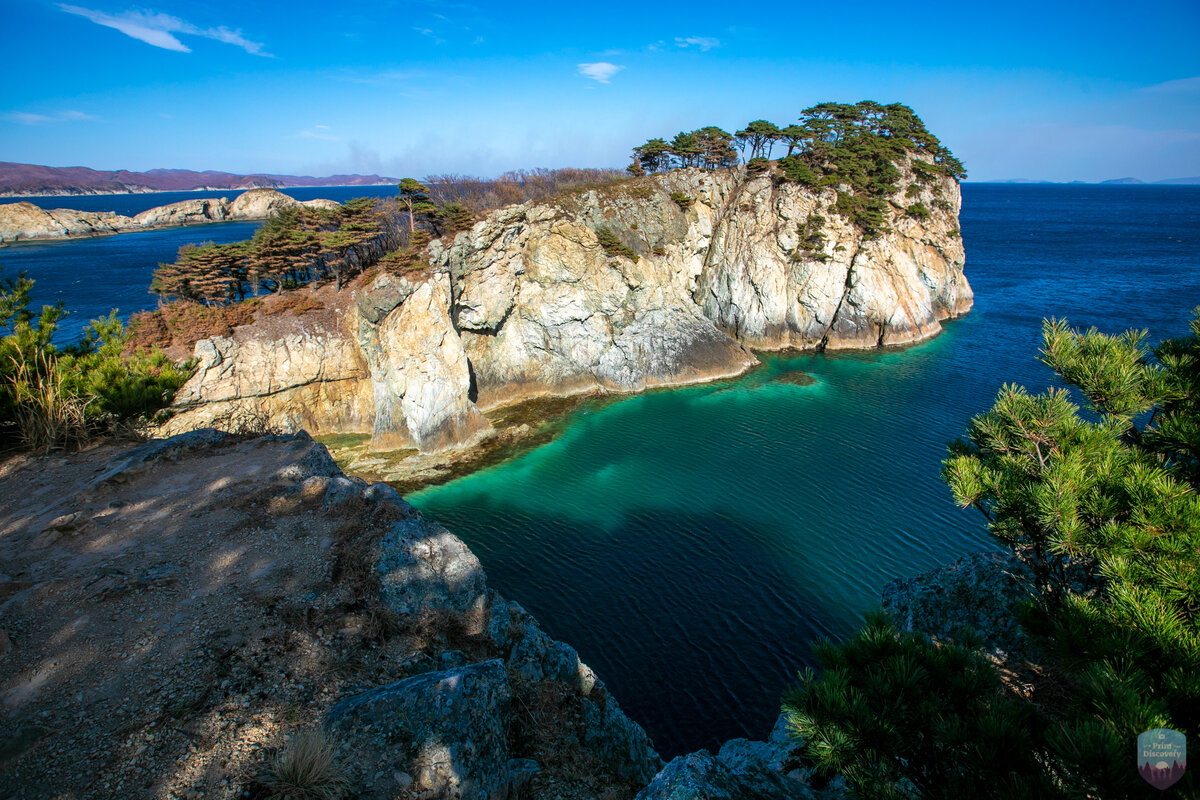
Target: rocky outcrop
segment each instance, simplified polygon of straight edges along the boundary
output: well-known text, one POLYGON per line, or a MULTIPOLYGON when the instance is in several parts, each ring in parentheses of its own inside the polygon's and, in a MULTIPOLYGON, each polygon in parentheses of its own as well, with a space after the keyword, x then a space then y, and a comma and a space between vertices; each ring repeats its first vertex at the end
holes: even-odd
POLYGON ((44 210, 27 201, 0 205, 0 244, 18 241, 84 237, 157 228, 231 221, 245 221, 265 219, 286 208, 303 206, 325 209, 337 208, 339 204, 329 200, 313 200, 300 202, 274 189, 259 188, 246 191, 233 200, 204 198, 187 200, 150 209, 133 217, 129 217, 109 212, 88 212, 65 209, 44 210))
POLYGON ((631 798, 663 765, 644 730, 629 718, 572 647, 549 637, 523 608, 490 590, 479 561, 461 540, 423 517, 390 487, 344 476, 326 449, 305 433, 251 438, 204 429, 131 447, 102 446, 58 459, 32 459, 0 475, 6 536, 0 542, 1 575, 0 698, 7 712, 0 734, 8 798, 38 798, 65 793, 82 798, 204 795, 222 799, 295 793, 278 768, 288 737, 328 742, 348 784, 342 796, 371 800, 631 798), (88 648, 59 633, 64 618, 88 641, 88 648), (125 758, 131 734, 143 745, 138 759, 125 758))
POLYGON ((43 210, 29 201, 0 205, 0 243, 38 239, 48 239, 98 235, 118 232, 134 225, 132 218, 110 212, 84 212, 65 209, 43 210))
POLYGON ((1011 656, 1019 660, 1029 655, 1030 640, 1018 622, 1020 605, 1036 599, 1035 581, 1031 570, 1010 551, 971 554, 927 573, 895 580, 886 585, 882 594, 883 608, 900 630, 920 632, 943 641, 963 643, 979 640, 983 648, 1003 658, 1011 656))
POLYGON ((356 695, 340 702, 326 716, 325 726, 348 740, 356 755, 356 765, 364 776, 376 776, 382 796, 391 797, 402 788, 422 797, 450 800, 506 800, 510 782, 506 722, 510 712, 511 694, 503 662, 495 660, 419 675, 356 695))
MULTIPOLYGON (((972 303, 957 220, 960 198, 957 182, 947 178, 921 185, 907 167, 892 202, 887 233, 869 239, 834 209, 836 189, 813 192, 769 175, 748 176, 744 170, 679 170, 543 202, 502 208, 448 242, 436 241, 428 247, 429 271, 424 277, 378 276, 363 286, 336 334, 346 362, 367 365, 354 396, 370 395, 370 406, 357 405, 378 449, 413 447, 426 452, 469 445, 488 427, 479 412, 528 398, 595 391, 628 392, 738 375, 758 363, 750 349, 838 349, 907 344, 937 335, 944 320, 966 313, 972 303), (916 202, 931 210, 925 215, 905 212, 916 202)), ((202 369, 183 391, 176 426, 214 424, 221 416, 201 407, 210 396, 232 405, 262 397, 255 385, 314 385, 316 364, 291 363, 287 378, 262 367, 271 348, 289 346, 264 334, 245 357, 230 352, 227 367, 202 369)), ((289 426, 302 417, 324 430, 344 426, 345 407, 289 404, 286 413, 272 419, 289 426)), ((210 344, 196 354, 207 364, 210 344)))
POLYGON ((667 764, 637 796, 634 800, 693 800, 698 797, 710 800, 753 798, 761 800, 842 800, 846 794, 845 783, 839 779, 821 782, 817 789, 813 770, 802 763, 803 742, 792 735, 785 718, 782 714, 766 741, 753 741, 742 738, 726 741, 715 756, 706 749, 677 757, 667 764))

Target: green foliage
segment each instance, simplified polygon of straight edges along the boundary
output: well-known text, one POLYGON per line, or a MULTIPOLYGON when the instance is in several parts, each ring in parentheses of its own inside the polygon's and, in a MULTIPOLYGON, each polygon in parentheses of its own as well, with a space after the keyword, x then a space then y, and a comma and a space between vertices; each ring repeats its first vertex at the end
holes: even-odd
POLYGON ((748 124, 746 129, 736 132, 734 136, 739 149, 744 153, 749 149, 749 160, 761 158, 768 158, 774 143, 782 137, 780 129, 773 123, 763 120, 757 120, 748 124))
POLYGON ((67 390, 76 396, 89 398, 88 415, 90 419, 121 424, 148 420, 157 412, 166 407, 191 374, 190 365, 181 367, 156 349, 145 352, 128 352, 130 336, 114 310, 107 318, 94 320, 87 327, 82 341, 59 356, 56 366, 62 376, 67 390))
POLYGON ((921 220, 925 220, 930 217, 930 213, 928 209, 923 203, 918 202, 909 205, 906 209, 906 214, 911 217, 921 220))
MULTIPOLYGON (((934 672, 929 662, 935 653, 922 638, 891 631, 877 618, 853 641, 818 651, 825 673, 818 680, 807 674, 787 699, 798 730, 811 738, 807 751, 823 768, 843 771, 862 797, 951 796, 942 786, 958 786, 962 796, 1141 797, 1150 792, 1132 767, 1133 739, 1144 730, 1166 726, 1193 736, 1200 732, 1200 391, 1200 312, 1197 308, 1188 335, 1149 347, 1144 330, 1115 335, 1071 329, 1063 320, 1044 323, 1042 359, 1068 388, 1032 395, 1019 386, 1004 386, 993 408, 971 420, 967 438, 953 443, 942 473, 959 504, 982 511, 991 533, 1031 568, 1037 594, 1021 621, 1042 651, 1029 700, 1010 696, 995 706, 995 683, 970 683, 987 677, 985 662, 959 663, 960 678, 934 672), (972 754, 982 789, 977 792, 926 766, 948 753, 972 754), (1020 733, 1009 745, 1008 760, 1034 759, 1015 774, 1035 784, 1014 780, 1012 766, 993 757, 1004 741, 987 732, 990 719, 1020 733), (896 677, 915 663, 926 669, 913 692, 896 677), (1088 403, 1085 411, 1072 400, 1072 388, 1088 403)), ((1181 793, 1195 790, 1195 776, 1187 775, 1181 793)), ((935 652, 952 654, 957 648, 942 643, 935 652)))
POLYGON ((837 645, 825 640, 814 649, 824 674, 806 671, 785 697, 786 716, 795 733, 805 740, 805 753, 825 774, 839 773, 845 776, 860 798, 964 798, 1006 796, 1046 797, 1055 795, 1039 756, 1043 753, 1035 709, 1007 694, 994 667, 984 656, 960 646, 935 644, 920 634, 896 631, 883 614, 874 614, 851 640, 837 645))
POLYGON ((169 404, 174 395, 190 376, 190 366, 178 366, 158 351, 129 352, 130 337, 114 311, 106 318, 91 322, 81 342, 59 351, 50 341, 64 312, 60 307, 44 307, 36 322, 27 306, 33 283, 22 274, 17 280, 0 280, 0 385, 0 427, 14 429, 29 448, 45 451, 82 444, 95 434, 146 421, 169 404))
POLYGON ((695 199, 681 192, 674 191, 670 193, 670 198, 678 205, 680 209, 686 211, 694 204, 695 199))
POLYGON ((623 244, 618 236, 610 229, 601 225, 595 229, 597 240, 601 247, 608 256, 622 256, 634 261, 639 260, 636 252, 623 244))
MULTIPOLYGON (((180 300, 211 306, 240 302, 263 291, 279 293, 315 282, 333 280, 339 289, 350 275, 363 269, 380 254, 378 246, 385 236, 385 216, 378 201, 372 198, 355 198, 332 210, 295 207, 283 209, 263 223, 250 241, 218 245, 211 243, 182 246, 174 263, 158 265, 149 290, 164 299, 180 300)), ((436 215, 437 209, 423 200, 415 205, 416 213, 430 207, 436 215)))
POLYGON ((752 158, 747 162, 746 166, 748 174, 757 175, 769 171, 770 167, 770 163, 767 158, 759 156, 752 158))
POLYGON ((797 224, 798 245, 792 256, 793 260, 800 261, 806 259, 822 261, 827 261, 829 257, 823 252, 826 242, 826 238, 823 231, 826 220, 824 216, 813 213, 808 216, 803 224, 797 224))

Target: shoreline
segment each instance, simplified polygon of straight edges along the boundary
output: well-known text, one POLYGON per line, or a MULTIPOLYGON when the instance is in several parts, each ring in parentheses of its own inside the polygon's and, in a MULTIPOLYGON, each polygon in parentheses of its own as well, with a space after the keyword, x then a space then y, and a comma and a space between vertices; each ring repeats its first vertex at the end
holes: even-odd
POLYGON ((74 241, 106 238, 119 235, 155 232, 187 228, 202 228, 216 225, 231 224, 260 223, 268 218, 242 219, 211 220, 207 222, 195 222, 170 225, 159 225, 103 231, 92 231, 85 233, 62 236, 21 239, 12 241, 0 241, 0 249, 8 247, 19 247, 25 245, 42 245, 50 243, 66 243, 74 241))
MULTIPOLYGON (((569 418, 582 407, 591 405, 596 412, 625 399, 707 385, 730 384, 714 391, 724 391, 769 367, 768 359, 786 360, 871 353, 898 353, 932 342, 945 332, 944 327, 937 334, 915 341, 870 348, 842 348, 827 350, 791 346, 775 349, 751 349, 758 362, 737 373, 656 385, 632 392, 595 389, 566 394, 545 394, 520 398, 509 404, 494 406, 483 411, 493 430, 467 447, 423 454, 414 448, 378 451, 370 448, 371 433, 330 433, 314 435, 314 439, 326 446, 337 463, 347 474, 375 482, 385 482, 404 496, 447 483, 517 458, 554 441, 566 431, 569 418)), ((795 380, 796 385, 808 385, 813 381, 805 370, 785 370, 781 375, 804 375, 807 379, 795 380)), ((943 324, 959 321, 968 311, 942 319, 943 324)))

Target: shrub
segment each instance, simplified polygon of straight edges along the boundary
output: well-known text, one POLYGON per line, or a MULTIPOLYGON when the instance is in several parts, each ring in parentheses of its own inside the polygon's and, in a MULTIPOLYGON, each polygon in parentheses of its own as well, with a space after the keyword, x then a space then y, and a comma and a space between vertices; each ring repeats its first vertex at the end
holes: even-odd
POLYGON ((918 202, 912 204, 907 207, 906 212, 907 215, 916 219, 925 220, 930 217, 930 213, 928 209, 923 203, 918 202))
POLYGON ((624 245, 616 234, 610 229, 604 226, 599 226, 594 230, 599 244, 606 254, 610 256, 622 256, 634 261, 639 260, 636 252, 624 245))
POLYGON ((15 281, 0 281, 0 332, 8 331, 0 340, 0 425, 15 429, 25 447, 42 451, 83 445, 94 435, 122 430, 127 425, 145 423, 170 403, 175 393, 190 376, 190 365, 176 365, 159 351, 135 352, 130 349, 130 336, 114 312, 107 317, 90 323, 81 342, 61 350, 50 343, 63 312, 60 307, 44 307, 36 323, 27 308, 32 282, 23 275, 15 281))
POLYGON ((671 200, 675 202, 681 210, 687 211, 695 202, 693 198, 679 191, 672 191, 670 195, 671 200))
POLYGON ((770 169, 770 162, 766 157, 758 156, 748 160, 746 165, 748 174, 757 175, 766 172, 770 169))
POLYGON ((1031 797, 1052 795, 1050 779, 1039 761, 1042 749, 1034 709, 1007 694, 996 670, 984 656, 961 646, 934 643, 921 634, 896 631, 882 613, 869 616, 864 627, 844 644, 820 643, 814 651, 824 672, 819 679, 811 670, 802 673, 800 681, 785 697, 785 712, 792 730, 805 741, 805 753, 826 774, 840 773, 850 781, 858 797, 991 797, 1000 785, 1031 797))
POLYGON ((129 348, 136 351, 150 350, 156 347, 176 347, 191 350, 198 341, 216 336, 231 336, 235 326, 248 324, 254 320, 254 312, 263 305, 261 300, 254 298, 242 302, 225 305, 210 306, 188 301, 175 301, 163 304, 153 311, 131 314, 129 325, 129 348))

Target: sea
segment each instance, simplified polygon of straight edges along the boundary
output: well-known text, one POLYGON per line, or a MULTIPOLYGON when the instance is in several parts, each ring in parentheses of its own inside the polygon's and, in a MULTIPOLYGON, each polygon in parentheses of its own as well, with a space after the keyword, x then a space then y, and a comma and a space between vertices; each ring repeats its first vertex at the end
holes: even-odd
MULTIPOLYGON (((408 496, 419 509, 460 536, 481 559, 492 586, 533 613, 551 635, 573 645, 667 758, 736 737, 765 738, 779 712, 781 694, 803 668, 815 665, 814 644, 851 636, 889 581, 932 569, 967 554, 996 548, 978 512, 958 508, 938 474, 948 443, 964 434, 971 417, 988 409, 1006 382, 1042 392, 1055 378, 1039 360, 1042 320, 1051 316, 1108 332, 1146 328, 1152 340, 1183 334, 1200 299, 1200 187, 966 184, 961 224, 976 307, 933 340, 907 349, 835 354, 764 354, 763 366, 740 379, 583 404, 561 421, 557 439, 507 462, 408 496), (808 386, 777 380, 799 371, 815 379, 808 386)), ((154 266, 189 241, 229 241, 250 235, 253 224, 235 223, 70 242, 0 248, 4 275, 27 269, 39 303, 62 299, 80 321, 116 306, 125 311, 154 305, 144 290, 154 266)), ((165 195, 128 196, 127 214, 163 202, 165 195)), ((343 198, 327 187, 304 195, 343 198)), ((75 205, 100 198, 50 198, 75 205)))
MULTIPOLYGON (((151 276, 159 264, 174 262, 180 248, 188 244, 227 243, 251 238, 260 222, 214 223, 62 241, 21 242, 0 247, 0 278, 14 278, 22 271, 35 280, 32 308, 63 302, 68 314, 53 337, 56 344, 65 345, 79 340, 87 323, 118 309, 122 317, 156 307, 159 299, 148 291, 151 276)), ((193 199, 224 197, 232 199, 240 193, 236 190, 224 192, 200 191, 101 195, 0 198, 0 203, 27 201, 45 209, 66 208, 91 212, 112 211, 129 217, 158 206, 193 199)), ((324 198, 341 202, 358 197, 393 197, 397 191, 394 184, 375 186, 298 187, 282 190, 297 200, 324 198)))

